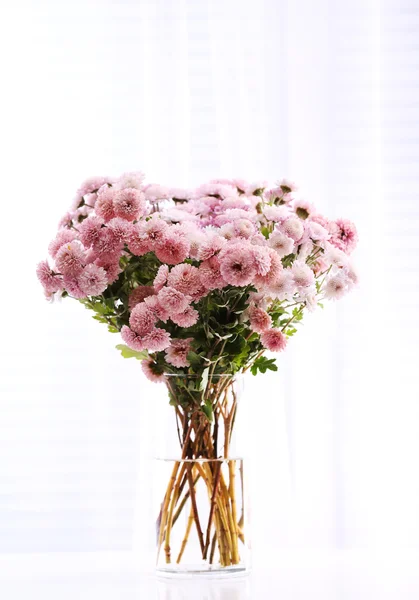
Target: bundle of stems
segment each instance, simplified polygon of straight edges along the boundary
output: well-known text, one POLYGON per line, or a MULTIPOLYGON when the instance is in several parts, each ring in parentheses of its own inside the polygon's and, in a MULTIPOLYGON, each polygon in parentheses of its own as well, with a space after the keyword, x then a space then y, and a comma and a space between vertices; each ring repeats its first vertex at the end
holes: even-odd
MULTIPOLYGON (((217 547, 219 563, 223 566, 237 565, 240 561, 239 542, 244 543, 244 518, 242 497, 240 493, 240 516, 237 507, 237 481, 236 472, 239 471, 240 489, 243 489, 243 465, 240 459, 229 457, 231 440, 237 409, 237 393, 234 376, 219 376, 211 379, 206 386, 205 395, 205 402, 211 409, 211 419, 191 402, 184 406, 178 403, 174 403, 181 453, 180 460, 175 461, 162 504, 158 520, 158 558, 163 549, 166 563, 181 562, 192 528, 195 527, 199 543, 202 560, 214 564, 217 547), (175 556, 172 556, 171 536, 174 526, 185 509, 189 506, 189 512, 181 545, 175 556), (205 523, 197 501, 196 488, 199 481, 205 485, 208 499, 208 503, 205 508, 205 523)), ((183 397, 184 389, 177 390, 176 382, 168 379, 167 384, 171 398, 183 397)))

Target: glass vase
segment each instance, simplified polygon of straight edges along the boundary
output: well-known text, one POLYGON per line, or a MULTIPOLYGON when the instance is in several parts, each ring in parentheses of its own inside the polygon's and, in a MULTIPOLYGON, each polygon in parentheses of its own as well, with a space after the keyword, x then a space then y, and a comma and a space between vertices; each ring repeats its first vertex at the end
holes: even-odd
POLYGON ((213 376, 204 382, 196 376, 164 376, 170 402, 167 418, 160 421, 162 437, 161 449, 154 462, 154 478, 153 501, 156 508, 156 541, 157 549, 156 566, 158 574, 166 576, 205 574, 219 576, 243 575, 250 571, 250 545, 247 491, 247 465, 242 455, 237 454, 238 407, 242 389, 242 378, 228 375, 213 376))

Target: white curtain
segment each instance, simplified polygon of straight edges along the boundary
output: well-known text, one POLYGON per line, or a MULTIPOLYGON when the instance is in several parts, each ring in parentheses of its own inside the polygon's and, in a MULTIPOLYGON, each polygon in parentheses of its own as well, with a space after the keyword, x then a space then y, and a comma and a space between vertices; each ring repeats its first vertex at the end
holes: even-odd
POLYGON ((148 459, 153 442, 151 422, 157 415, 151 384, 145 383, 137 363, 122 360, 113 346, 118 342, 75 301, 49 306, 44 300, 33 272, 80 182, 88 176, 142 169, 150 181, 187 187, 221 175, 271 180, 287 176, 299 182, 303 195, 331 217, 346 216, 358 224, 360 239, 357 257, 361 278, 360 288, 344 301, 311 315, 279 361, 280 372, 249 381, 246 406, 253 462, 253 533, 255 546, 372 547, 419 546, 419 417, 417 357, 419 281, 418 256, 419 60, 419 2, 414 0, 318 0, 199 0, 77 0, 66 2, 20 0, 5 8, 0 39, 4 81, 1 102, 2 159, 0 406, 0 552, 144 549, 150 506, 148 459))

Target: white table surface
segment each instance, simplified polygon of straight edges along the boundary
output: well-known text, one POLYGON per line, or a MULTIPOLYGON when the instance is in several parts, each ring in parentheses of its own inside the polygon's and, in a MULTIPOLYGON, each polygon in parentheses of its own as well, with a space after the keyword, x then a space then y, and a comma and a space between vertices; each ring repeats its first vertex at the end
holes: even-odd
POLYGON ((263 600, 314 599, 329 600, 391 600, 419 599, 419 552, 400 551, 389 553, 343 551, 331 553, 300 551, 281 552, 268 564, 256 564, 250 577, 242 579, 220 580, 197 579, 187 580, 157 580, 151 570, 140 570, 136 555, 122 553, 112 554, 86 554, 0 555, 0 599, 5 600, 85 600, 263 600))

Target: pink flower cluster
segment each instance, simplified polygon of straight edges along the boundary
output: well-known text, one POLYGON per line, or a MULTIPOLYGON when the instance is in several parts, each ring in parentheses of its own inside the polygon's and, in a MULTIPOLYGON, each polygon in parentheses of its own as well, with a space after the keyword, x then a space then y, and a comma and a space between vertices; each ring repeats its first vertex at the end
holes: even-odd
MULTIPOLYGON (((298 197, 296 184, 284 179, 271 189, 265 181, 248 182, 235 179, 214 180, 193 190, 172 189, 154 184, 145 184, 143 173, 126 173, 118 178, 100 177, 89 179, 80 187, 69 211, 60 222, 56 236, 49 246, 52 262, 44 261, 38 265, 37 274, 48 298, 64 294, 80 299, 101 296, 135 260, 141 265, 142 257, 154 257, 147 265, 149 278, 144 286, 133 277, 128 292, 129 325, 122 326, 121 334, 126 344, 136 350, 165 351, 166 362, 176 367, 186 366, 190 338, 171 338, 168 325, 184 329, 194 326, 200 318, 199 302, 208 295, 233 288, 248 288, 249 305, 242 317, 251 331, 259 335, 262 346, 272 351, 282 351, 287 343, 284 333, 272 325, 272 311, 280 305, 303 303, 311 311, 322 298, 339 299, 357 283, 357 275, 349 259, 358 239, 356 227, 347 219, 330 220, 318 213, 313 205, 298 197)), ((153 378, 161 376, 148 361, 142 367, 153 378)))

